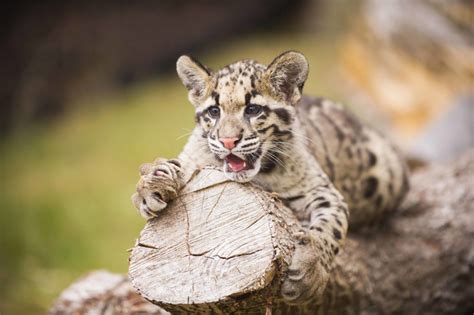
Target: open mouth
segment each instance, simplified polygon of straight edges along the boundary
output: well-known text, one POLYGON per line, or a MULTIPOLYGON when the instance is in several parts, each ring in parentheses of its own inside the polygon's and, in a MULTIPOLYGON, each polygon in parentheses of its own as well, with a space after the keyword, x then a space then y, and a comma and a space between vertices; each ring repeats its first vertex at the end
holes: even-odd
POLYGON ((227 155, 224 159, 226 163, 228 173, 229 172, 235 172, 235 173, 251 169, 253 168, 253 164, 235 155, 231 154, 227 155))

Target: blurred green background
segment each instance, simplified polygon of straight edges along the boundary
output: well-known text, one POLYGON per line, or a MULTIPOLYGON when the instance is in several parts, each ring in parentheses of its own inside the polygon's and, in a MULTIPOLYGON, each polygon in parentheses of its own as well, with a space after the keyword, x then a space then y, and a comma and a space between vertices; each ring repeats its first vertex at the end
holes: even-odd
MULTIPOLYGON (((371 103, 369 97, 361 97, 343 73, 352 71, 350 58, 344 56, 355 28, 359 27, 361 1, 299 1, 296 9, 291 2, 280 1, 280 14, 268 17, 272 5, 264 1, 258 2, 263 8, 250 25, 236 26, 232 30, 200 40, 193 39, 193 45, 170 50, 163 58, 146 63, 130 62, 127 72, 118 72, 119 84, 112 80, 118 73, 100 67, 109 58, 114 59, 114 47, 104 52, 105 58, 100 54, 87 57, 87 67, 80 62, 80 80, 70 80, 79 72, 55 72, 42 78, 53 92, 22 92, 25 80, 12 87, 12 95, 24 94, 35 100, 46 93, 54 107, 33 106, 38 114, 27 114, 35 111, 18 109, 29 108, 23 98, 10 97, 12 108, 2 103, 5 122, 0 145, 1 186, 0 199, 0 314, 43 314, 62 290, 87 270, 102 269, 123 273, 127 271, 128 248, 132 247, 144 223, 131 204, 130 198, 138 178, 138 166, 157 157, 175 157, 186 141, 186 134, 193 129, 193 109, 187 100, 187 93, 173 71, 173 63, 181 53, 189 52, 214 70, 238 59, 249 58, 268 63, 281 52, 291 49, 304 52, 312 68, 304 91, 309 94, 321 95, 356 105, 371 103), (258 17, 266 17, 263 23, 258 22, 258 17), (81 68, 93 69, 85 72, 81 68)), ((28 25, 28 18, 38 7, 14 7, 18 20, 11 20, 13 38, 19 25, 28 25)), ((10 40, 10 52, 35 50, 33 46, 19 46, 10 40)), ((24 75, 37 76, 43 67, 23 68, 24 75)), ((174 37, 171 29, 156 29, 155 33, 174 37)), ((356 111, 367 119, 371 119, 371 110, 361 109, 356 111)), ((131 45, 147 46, 147 36, 141 41, 139 37, 131 45)), ((51 40, 52 26, 38 42, 51 40)), ((100 36, 84 44, 89 46, 100 45, 100 36)), ((172 41, 155 44, 157 53, 172 41)), ((68 53, 62 63, 74 62, 75 56, 68 53)), ((105 10, 114 4, 105 2, 96 10, 105 10)), ((135 56, 132 52, 128 58, 141 59, 139 47, 135 56)), ((192 32, 190 23, 182 32, 192 32)), ((170 10, 180 11, 181 7, 173 5, 170 10)), ((75 12, 75 7, 70 5, 67 12, 75 12)), ((65 13, 57 7, 53 14, 65 13)), ((116 64, 124 64, 119 57, 116 64)), ((80 18, 75 27, 82 25, 80 18)), ((52 24, 59 28, 65 24, 52 24)), ((84 12, 96 9, 87 7, 84 12)), ((205 5, 216 3, 208 0, 205 5)))

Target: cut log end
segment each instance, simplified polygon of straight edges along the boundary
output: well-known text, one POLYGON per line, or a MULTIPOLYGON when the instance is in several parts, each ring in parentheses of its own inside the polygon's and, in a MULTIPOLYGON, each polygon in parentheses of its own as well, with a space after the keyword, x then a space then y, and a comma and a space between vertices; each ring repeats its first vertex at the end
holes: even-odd
POLYGON ((134 287, 147 299, 168 309, 180 308, 191 305, 195 311, 200 305, 207 309, 212 302, 214 307, 226 308, 249 297, 256 306, 265 302, 265 293, 276 290, 278 286, 277 275, 281 274, 291 259, 292 243, 292 230, 296 229, 296 219, 268 194, 261 191, 248 184, 244 185, 227 180, 221 171, 213 169, 204 169, 194 176, 175 200, 155 219, 148 222, 142 232, 132 252, 130 259, 129 277, 134 287), (249 294, 259 292, 262 294, 249 294))

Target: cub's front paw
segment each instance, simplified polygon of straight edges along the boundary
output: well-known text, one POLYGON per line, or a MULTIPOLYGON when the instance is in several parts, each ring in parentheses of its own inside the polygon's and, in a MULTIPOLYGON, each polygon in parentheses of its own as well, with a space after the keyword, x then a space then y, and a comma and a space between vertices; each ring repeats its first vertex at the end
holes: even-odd
POLYGON ((132 196, 132 202, 139 212, 141 216, 147 220, 157 217, 159 211, 167 207, 167 203, 161 200, 158 196, 154 197, 150 196, 146 198, 141 196, 139 193, 134 193, 132 196))
POLYGON ((329 271, 326 264, 324 267, 323 258, 326 257, 322 246, 318 244, 318 240, 312 231, 307 230, 303 230, 295 237, 297 238, 295 250, 288 271, 286 278, 282 285, 281 294, 287 304, 304 304, 321 296, 326 286, 329 276, 329 271))
POLYGON ((136 187, 137 191, 132 197, 132 201, 139 212, 146 220, 156 217, 160 211, 166 207, 168 202, 176 198, 179 191, 183 185, 183 179, 181 165, 178 160, 166 160, 160 159, 151 164, 143 164, 140 168, 141 177, 136 187))

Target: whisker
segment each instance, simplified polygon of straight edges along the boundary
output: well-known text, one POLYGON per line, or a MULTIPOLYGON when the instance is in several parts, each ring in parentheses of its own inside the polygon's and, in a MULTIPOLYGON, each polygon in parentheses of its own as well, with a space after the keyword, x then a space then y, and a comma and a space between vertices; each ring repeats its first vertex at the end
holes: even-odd
POLYGON ((317 146, 317 144, 311 139, 307 136, 303 134, 297 132, 293 130, 292 129, 292 134, 295 136, 299 137, 301 139, 306 140, 313 144, 313 145, 317 146))
POLYGON ((288 171, 287 167, 284 165, 283 161, 281 161, 278 157, 273 154, 269 152, 268 151, 267 156, 270 160, 274 162, 280 166, 286 171, 288 171))
POLYGON ((191 132, 188 132, 176 138, 176 140, 179 140, 183 138, 184 137, 191 135, 193 132, 194 131, 189 131, 191 132))
POLYGON ((282 155, 283 155, 293 161, 294 161, 294 156, 293 156, 287 151, 294 149, 293 145, 288 143, 279 143, 276 147, 272 141, 265 141, 264 144, 268 144, 271 145, 271 148, 267 151, 272 152, 278 153, 282 155), (284 150, 284 149, 288 149, 289 150, 284 150))

